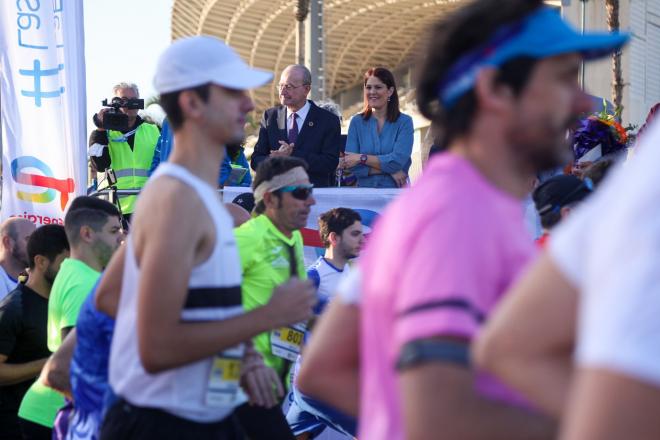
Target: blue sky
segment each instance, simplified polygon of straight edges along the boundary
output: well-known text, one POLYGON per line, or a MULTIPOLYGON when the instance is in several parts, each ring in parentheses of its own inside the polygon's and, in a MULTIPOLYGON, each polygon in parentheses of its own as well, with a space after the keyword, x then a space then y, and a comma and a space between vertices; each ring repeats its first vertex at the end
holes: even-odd
POLYGON ((170 25, 173 0, 84 0, 85 44, 88 128, 92 130, 91 116, 101 107, 100 102, 105 98, 111 97, 112 85, 122 81, 137 83, 140 90, 140 96, 145 99, 154 94, 152 80, 158 56, 170 42, 170 25))

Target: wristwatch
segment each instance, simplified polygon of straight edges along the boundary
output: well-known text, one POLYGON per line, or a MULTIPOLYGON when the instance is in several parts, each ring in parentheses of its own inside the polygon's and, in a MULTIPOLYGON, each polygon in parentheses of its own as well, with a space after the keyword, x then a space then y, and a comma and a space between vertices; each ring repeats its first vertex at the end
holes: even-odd
POLYGON ((360 157, 360 163, 361 165, 365 165, 367 161, 368 157, 366 154, 361 154, 360 157))

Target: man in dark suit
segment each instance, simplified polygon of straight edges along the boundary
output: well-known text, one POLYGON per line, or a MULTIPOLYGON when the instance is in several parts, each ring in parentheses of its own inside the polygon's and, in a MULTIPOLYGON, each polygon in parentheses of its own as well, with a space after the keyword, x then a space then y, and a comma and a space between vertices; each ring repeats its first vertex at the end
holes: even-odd
POLYGON ((284 69, 280 77, 279 90, 280 105, 266 110, 262 119, 258 138, 251 160, 251 166, 255 171, 260 163, 270 156, 292 156, 304 159, 309 165, 308 174, 311 182, 317 187, 325 187, 330 186, 337 167, 341 142, 340 133, 340 120, 328 111, 320 108, 307 98, 311 88, 311 75, 308 69, 301 65, 290 65, 284 69))

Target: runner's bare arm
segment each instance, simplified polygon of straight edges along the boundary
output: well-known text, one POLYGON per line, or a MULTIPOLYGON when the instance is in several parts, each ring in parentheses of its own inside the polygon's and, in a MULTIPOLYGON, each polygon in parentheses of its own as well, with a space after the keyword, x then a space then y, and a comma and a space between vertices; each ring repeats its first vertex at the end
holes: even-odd
POLYGON ((149 218, 134 218, 133 243, 141 274, 139 284, 137 326, 139 354, 146 371, 153 373, 185 365, 216 354, 225 349, 248 340, 255 335, 279 326, 304 321, 310 317, 315 298, 310 281, 293 280, 277 288, 268 304, 243 315, 221 321, 193 323, 181 321, 181 311, 187 295, 189 278, 193 267, 208 258, 213 244, 209 238, 213 236, 213 224, 203 204, 190 188, 171 179, 162 178, 143 194, 137 210, 149 218), (170 213, 165 215, 153 215, 153 213, 170 213))
MULTIPOLYGON (((399 375, 399 384, 402 399, 401 404, 405 429, 405 438, 412 440, 439 438, 470 440, 482 439, 495 440, 527 440, 555 438, 556 425, 550 418, 502 403, 489 400, 478 395, 475 389, 475 374, 469 367, 443 361, 429 361, 403 369, 399 375)), ((454 346, 464 345, 466 351, 468 342, 449 338, 438 337, 427 341, 450 343, 454 346)))
POLYGON ((68 334, 59 348, 48 360, 42 371, 39 379, 47 386, 54 389, 67 397, 71 398, 70 367, 77 341, 77 334, 74 327, 68 334))
POLYGON ((0 354, 0 386, 4 386, 16 384, 33 378, 37 376, 48 358, 44 358, 19 364, 10 364, 6 363, 8 356, 6 355, 0 354))
POLYGON ((578 294, 558 270, 547 253, 544 253, 506 295, 478 337, 473 349, 473 358, 477 365, 488 370, 529 399, 539 409, 556 418, 560 417, 566 402, 572 373, 572 356, 575 338, 578 294))
POLYGON ((126 245, 123 243, 113 256, 105 270, 96 292, 95 301, 96 308, 106 314, 114 318, 116 315, 120 297, 123 274, 125 251, 126 245))
POLYGON ((297 379, 297 385, 303 393, 328 403, 349 415, 357 416, 359 403, 358 392, 359 357, 358 348, 359 326, 359 307, 352 304, 346 304, 339 299, 330 302, 328 308, 317 323, 310 344, 305 348, 303 356, 304 361, 297 379))
POLYGON ((628 439, 653 439, 660 438, 660 428, 657 411, 660 406, 660 388, 648 382, 609 370, 596 368, 581 368, 577 372, 569 403, 564 412, 561 440, 603 440, 628 439))

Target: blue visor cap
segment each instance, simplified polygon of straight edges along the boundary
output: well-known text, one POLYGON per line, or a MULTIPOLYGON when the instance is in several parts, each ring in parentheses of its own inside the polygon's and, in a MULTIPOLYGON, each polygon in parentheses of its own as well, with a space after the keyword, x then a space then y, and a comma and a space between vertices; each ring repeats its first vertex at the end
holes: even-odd
POLYGON ((626 33, 593 32, 582 34, 576 31, 563 20, 557 11, 547 7, 543 7, 518 22, 501 28, 488 42, 460 58, 450 69, 440 85, 438 94, 441 102, 446 108, 450 108, 461 96, 473 88, 479 71, 485 67, 498 67, 510 60, 518 57, 545 58, 572 53, 578 53, 588 60, 604 57, 618 50, 625 45, 630 36, 626 33))

